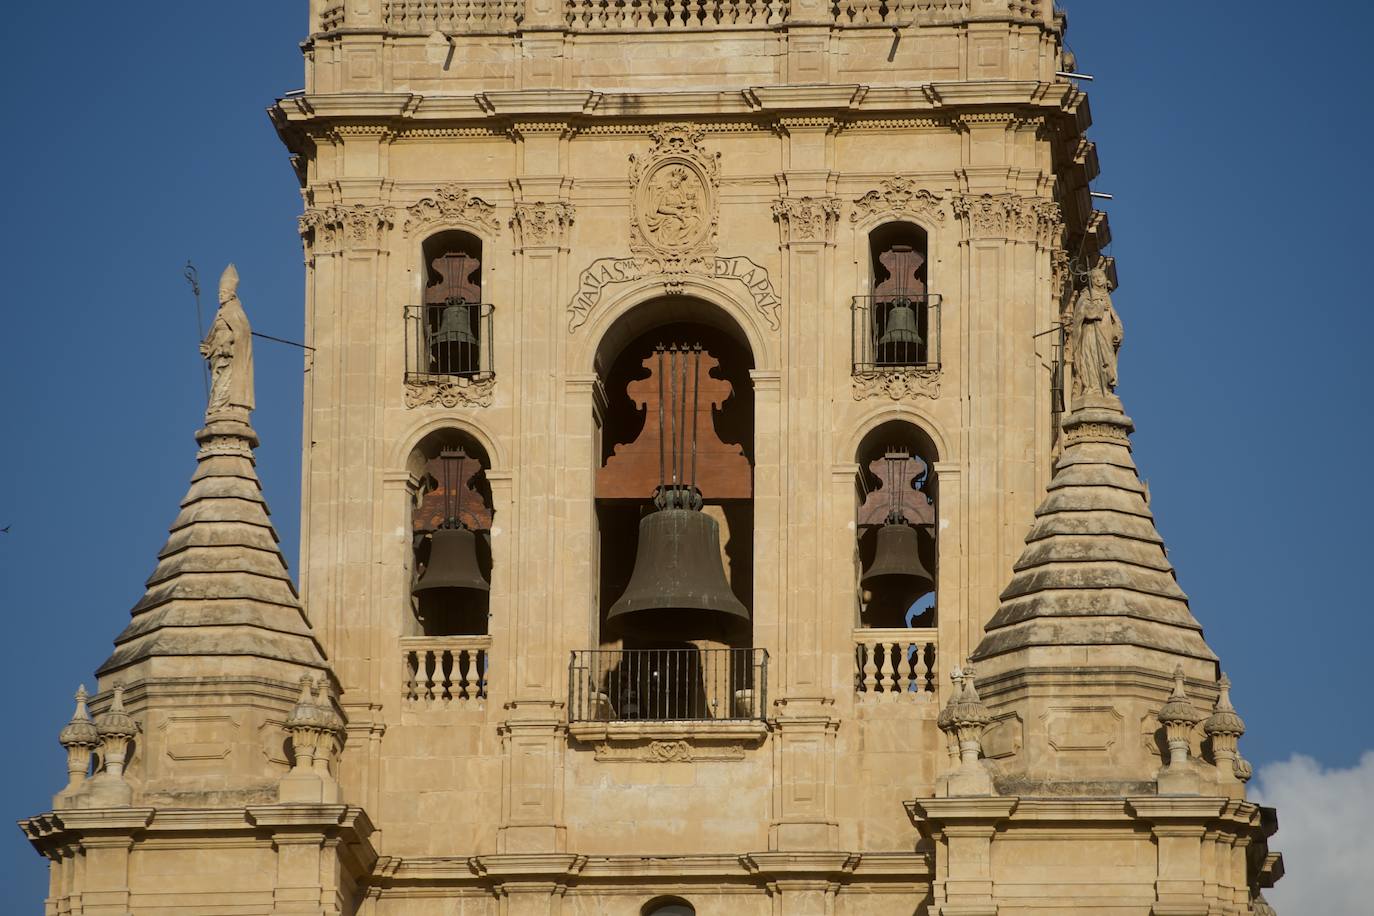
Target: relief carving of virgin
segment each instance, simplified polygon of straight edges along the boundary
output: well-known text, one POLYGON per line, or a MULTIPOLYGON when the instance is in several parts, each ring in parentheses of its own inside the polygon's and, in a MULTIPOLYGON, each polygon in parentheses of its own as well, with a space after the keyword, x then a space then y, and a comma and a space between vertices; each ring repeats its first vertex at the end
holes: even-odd
POLYGON ((669 164, 655 172, 648 184, 645 219, 645 231, 657 245, 666 249, 679 249, 691 247, 699 238, 703 224, 702 206, 704 194, 700 179, 690 170, 684 166, 669 164))
POLYGON ((631 156, 631 177, 634 213, 631 225, 631 248, 633 256, 646 272, 674 273, 695 270, 707 270, 714 263, 719 155, 708 152, 702 143, 705 130, 691 125, 668 125, 651 131, 655 144, 647 154, 631 156))

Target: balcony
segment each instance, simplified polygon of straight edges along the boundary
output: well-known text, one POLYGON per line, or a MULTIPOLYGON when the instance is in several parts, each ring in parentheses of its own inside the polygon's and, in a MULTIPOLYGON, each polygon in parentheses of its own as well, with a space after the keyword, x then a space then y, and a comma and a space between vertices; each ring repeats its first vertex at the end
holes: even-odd
POLYGON ((572 651, 569 669, 569 723, 573 736, 585 740, 618 734, 625 737, 761 736, 766 729, 768 652, 760 648, 731 648, 713 649, 673 648, 669 649, 585 650, 572 651))
POLYGON ((491 636, 450 636, 446 637, 404 637, 400 640, 403 666, 402 700, 406 709, 481 709, 485 707, 490 659, 491 636))
POLYGON ((405 382, 407 408, 441 403, 445 408, 469 405, 486 406, 490 404, 495 380, 492 359, 493 305, 450 301, 405 307, 406 339, 405 382))
POLYGON ((911 294, 913 295, 853 296, 852 353, 853 371, 855 376, 892 370, 917 369, 936 371, 940 368, 941 329, 940 320, 941 296, 933 294, 911 294))

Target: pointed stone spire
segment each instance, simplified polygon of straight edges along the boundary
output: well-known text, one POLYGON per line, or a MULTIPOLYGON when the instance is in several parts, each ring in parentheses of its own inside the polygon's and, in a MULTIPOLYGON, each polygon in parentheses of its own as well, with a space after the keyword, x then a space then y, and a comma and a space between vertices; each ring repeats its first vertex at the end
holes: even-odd
POLYGON ((1203 728, 1210 740, 1219 780, 1224 783, 1242 782, 1239 774, 1241 760, 1238 750, 1238 740, 1245 732, 1245 724, 1232 705, 1230 698, 1231 681, 1224 672, 1218 684, 1219 694, 1214 710, 1204 723, 1203 728))
POLYGON ((998 761, 1003 774, 1034 792, 1076 781, 1085 787, 1119 782, 1123 791, 1151 791, 1160 770, 1159 751, 1138 736, 1159 727, 1156 715, 1167 699, 1175 668, 1210 702, 1218 664, 1175 576, 1130 451, 1133 425, 1116 394, 1116 350, 1122 338, 1121 323, 1111 305, 1105 275, 1099 269, 1076 300, 1069 341, 1074 397, 1062 424, 1063 450, 1007 587, 972 656, 982 671, 983 698, 995 713, 1014 708, 1028 729, 1025 749, 1016 759, 998 761))
POLYGON ((1131 645, 1163 654, 1211 662, 1216 660, 1177 582, 1132 459, 1129 436, 1134 427, 1113 397, 1098 399, 1094 406, 1081 406, 1064 421, 1065 447, 1009 584, 973 658, 984 659, 1027 647, 1131 645))
POLYGON ((214 328, 202 347, 217 376, 205 427, 197 432, 198 465, 143 596, 132 609, 132 621, 116 640, 116 649, 97 672, 101 678, 138 666, 153 674, 201 676, 245 667, 234 660, 255 659, 265 661, 251 672, 294 685, 304 668, 323 673, 326 668, 325 656, 310 627, 283 558, 255 468, 256 435, 248 421, 251 402, 251 346, 231 264, 214 328), (228 407, 214 408, 224 389, 232 394, 228 407))
POLYGON ((89 714, 87 706, 88 694, 83 683, 75 694, 76 707, 72 718, 59 734, 59 741, 67 753, 68 784, 55 798, 54 806, 61 807, 65 799, 81 789, 90 770, 92 755, 101 742, 100 735, 89 714))

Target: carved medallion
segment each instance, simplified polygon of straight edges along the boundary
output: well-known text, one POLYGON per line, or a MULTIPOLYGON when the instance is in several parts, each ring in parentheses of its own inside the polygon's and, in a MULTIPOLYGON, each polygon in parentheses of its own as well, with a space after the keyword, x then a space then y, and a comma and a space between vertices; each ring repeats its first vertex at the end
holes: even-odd
POLYGON ((632 255, 641 262, 643 273, 673 273, 708 267, 714 260, 717 241, 718 209, 719 154, 710 154, 702 144, 704 128, 684 124, 658 127, 651 132, 655 146, 644 156, 631 155, 632 213, 630 244, 632 255))

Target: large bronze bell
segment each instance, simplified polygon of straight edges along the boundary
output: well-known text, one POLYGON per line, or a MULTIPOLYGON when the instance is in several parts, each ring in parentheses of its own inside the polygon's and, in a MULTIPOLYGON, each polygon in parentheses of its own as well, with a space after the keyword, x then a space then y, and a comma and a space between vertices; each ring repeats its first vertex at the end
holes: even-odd
POLYGON ((643 517, 640 522, 638 548, 632 575, 624 592, 608 612, 607 620, 636 613, 685 611, 714 612, 748 622, 749 613, 731 590, 725 576, 721 558, 719 527, 715 519, 696 509, 662 508, 643 517))
POLYGON ((476 537, 472 531, 462 527, 439 528, 432 533, 429 560, 423 573, 413 587, 413 593, 418 596, 422 593, 440 589, 458 588, 490 592, 490 585, 481 572, 478 563, 476 537))
POLYGON ((865 589, 884 588, 897 588, 918 592, 914 597, 919 597, 934 589, 934 579, 919 557, 919 533, 915 527, 900 521, 894 521, 885 525, 878 531, 873 561, 863 573, 861 584, 865 589))

